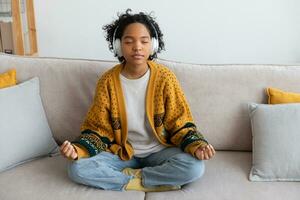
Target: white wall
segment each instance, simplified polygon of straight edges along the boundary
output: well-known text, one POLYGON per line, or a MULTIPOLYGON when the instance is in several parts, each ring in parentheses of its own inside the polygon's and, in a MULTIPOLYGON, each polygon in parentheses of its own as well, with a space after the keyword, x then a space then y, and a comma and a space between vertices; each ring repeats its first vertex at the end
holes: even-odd
POLYGON ((197 63, 212 63, 216 64, 231 63, 300 63, 300 0, 179 0, 105 0, 35 0, 35 9, 39 56, 46 56, 97 59, 114 59, 107 46, 101 27, 115 19, 117 12, 123 12, 130 7, 134 12, 143 11, 147 12, 154 11, 165 37, 166 49, 159 57, 173 60, 197 63))

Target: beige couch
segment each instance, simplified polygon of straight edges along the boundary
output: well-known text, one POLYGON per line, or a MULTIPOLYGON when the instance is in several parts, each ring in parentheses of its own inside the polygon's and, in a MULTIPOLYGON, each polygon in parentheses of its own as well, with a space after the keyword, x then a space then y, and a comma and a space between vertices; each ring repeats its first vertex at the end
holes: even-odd
MULTIPOLYGON (((68 161, 60 155, 38 159, 18 166, 4 172, 0 173, 0 200, 16 200, 20 199, 29 200, 66 200, 70 199, 83 200, 125 199, 132 200, 173 200, 178 199, 199 200, 203 199, 210 200, 228 199, 233 200, 238 199, 251 200, 255 199, 270 200, 298 200, 300 196, 300 182, 250 182, 248 178, 252 160, 252 145, 251 130, 247 107, 248 102, 266 103, 266 96, 263 90, 269 86, 284 88, 291 91, 300 91, 300 67, 279 65, 200 65, 160 60, 159 61, 175 72, 184 90, 198 126, 209 142, 213 144, 217 150, 216 156, 211 160, 206 162, 206 172, 203 178, 191 184, 185 185, 180 191, 147 193, 134 191, 130 192, 123 192, 105 191, 88 187, 71 182, 67 177, 66 166, 68 161)), ((21 57, 1 54, 0 59, 0 73, 12 68, 16 68, 18 81, 22 82, 36 75, 40 79, 42 99, 50 127, 57 142, 60 143, 66 139, 73 140, 79 133, 79 128, 82 121, 92 100, 97 79, 105 71, 117 63, 111 61, 21 57)))

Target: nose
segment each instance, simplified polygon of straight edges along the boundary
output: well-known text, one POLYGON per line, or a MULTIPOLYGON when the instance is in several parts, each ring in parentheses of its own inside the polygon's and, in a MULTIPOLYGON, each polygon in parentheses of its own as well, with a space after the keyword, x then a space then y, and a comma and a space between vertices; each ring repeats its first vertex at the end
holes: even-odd
POLYGON ((134 51, 139 51, 143 48, 142 47, 141 43, 137 41, 137 42, 134 43, 133 48, 134 51))

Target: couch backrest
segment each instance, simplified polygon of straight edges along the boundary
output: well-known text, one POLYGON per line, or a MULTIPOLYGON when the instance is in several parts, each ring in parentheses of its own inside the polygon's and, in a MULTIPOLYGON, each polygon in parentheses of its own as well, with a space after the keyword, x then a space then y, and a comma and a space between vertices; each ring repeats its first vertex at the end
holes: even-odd
MULTIPOLYGON (((208 141, 214 145, 218 150, 251 150, 252 143, 250 121, 249 122, 247 102, 267 103, 265 88, 270 86, 280 88, 287 91, 300 92, 300 66, 276 65, 203 65, 183 63, 163 60, 159 60, 159 62, 169 67, 177 76, 185 93, 197 125, 208 141)), ((42 100, 50 126, 53 132, 55 139, 60 142, 66 139, 73 140, 79 135, 79 128, 92 101, 97 80, 104 72, 116 64, 116 62, 110 61, 65 59, 57 58, 37 58, 6 55, 0 54, 0 73, 12 68, 16 68, 17 72, 17 81, 22 82, 32 77, 36 76, 40 78, 42 100)))

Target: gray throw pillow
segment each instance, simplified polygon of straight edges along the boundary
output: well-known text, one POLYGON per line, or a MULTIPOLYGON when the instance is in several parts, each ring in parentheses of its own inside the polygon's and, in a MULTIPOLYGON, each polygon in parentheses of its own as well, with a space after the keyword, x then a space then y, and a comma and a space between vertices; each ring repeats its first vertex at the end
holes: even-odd
POLYGON ((6 88, 0 89, 0 172, 36 158, 47 155, 57 150, 57 145, 52 136, 52 133, 49 127, 43 107, 40 95, 39 79, 36 77, 18 85, 6 88))
POLYGON ((249 177, 250 181, 300 181, 300 148, 299 144, 300 140, 300 103, 284 104, 275 104, 273 105, 249 103, 249 113, 251 121, 253 140, 253 155, 252 166, 249 177))

